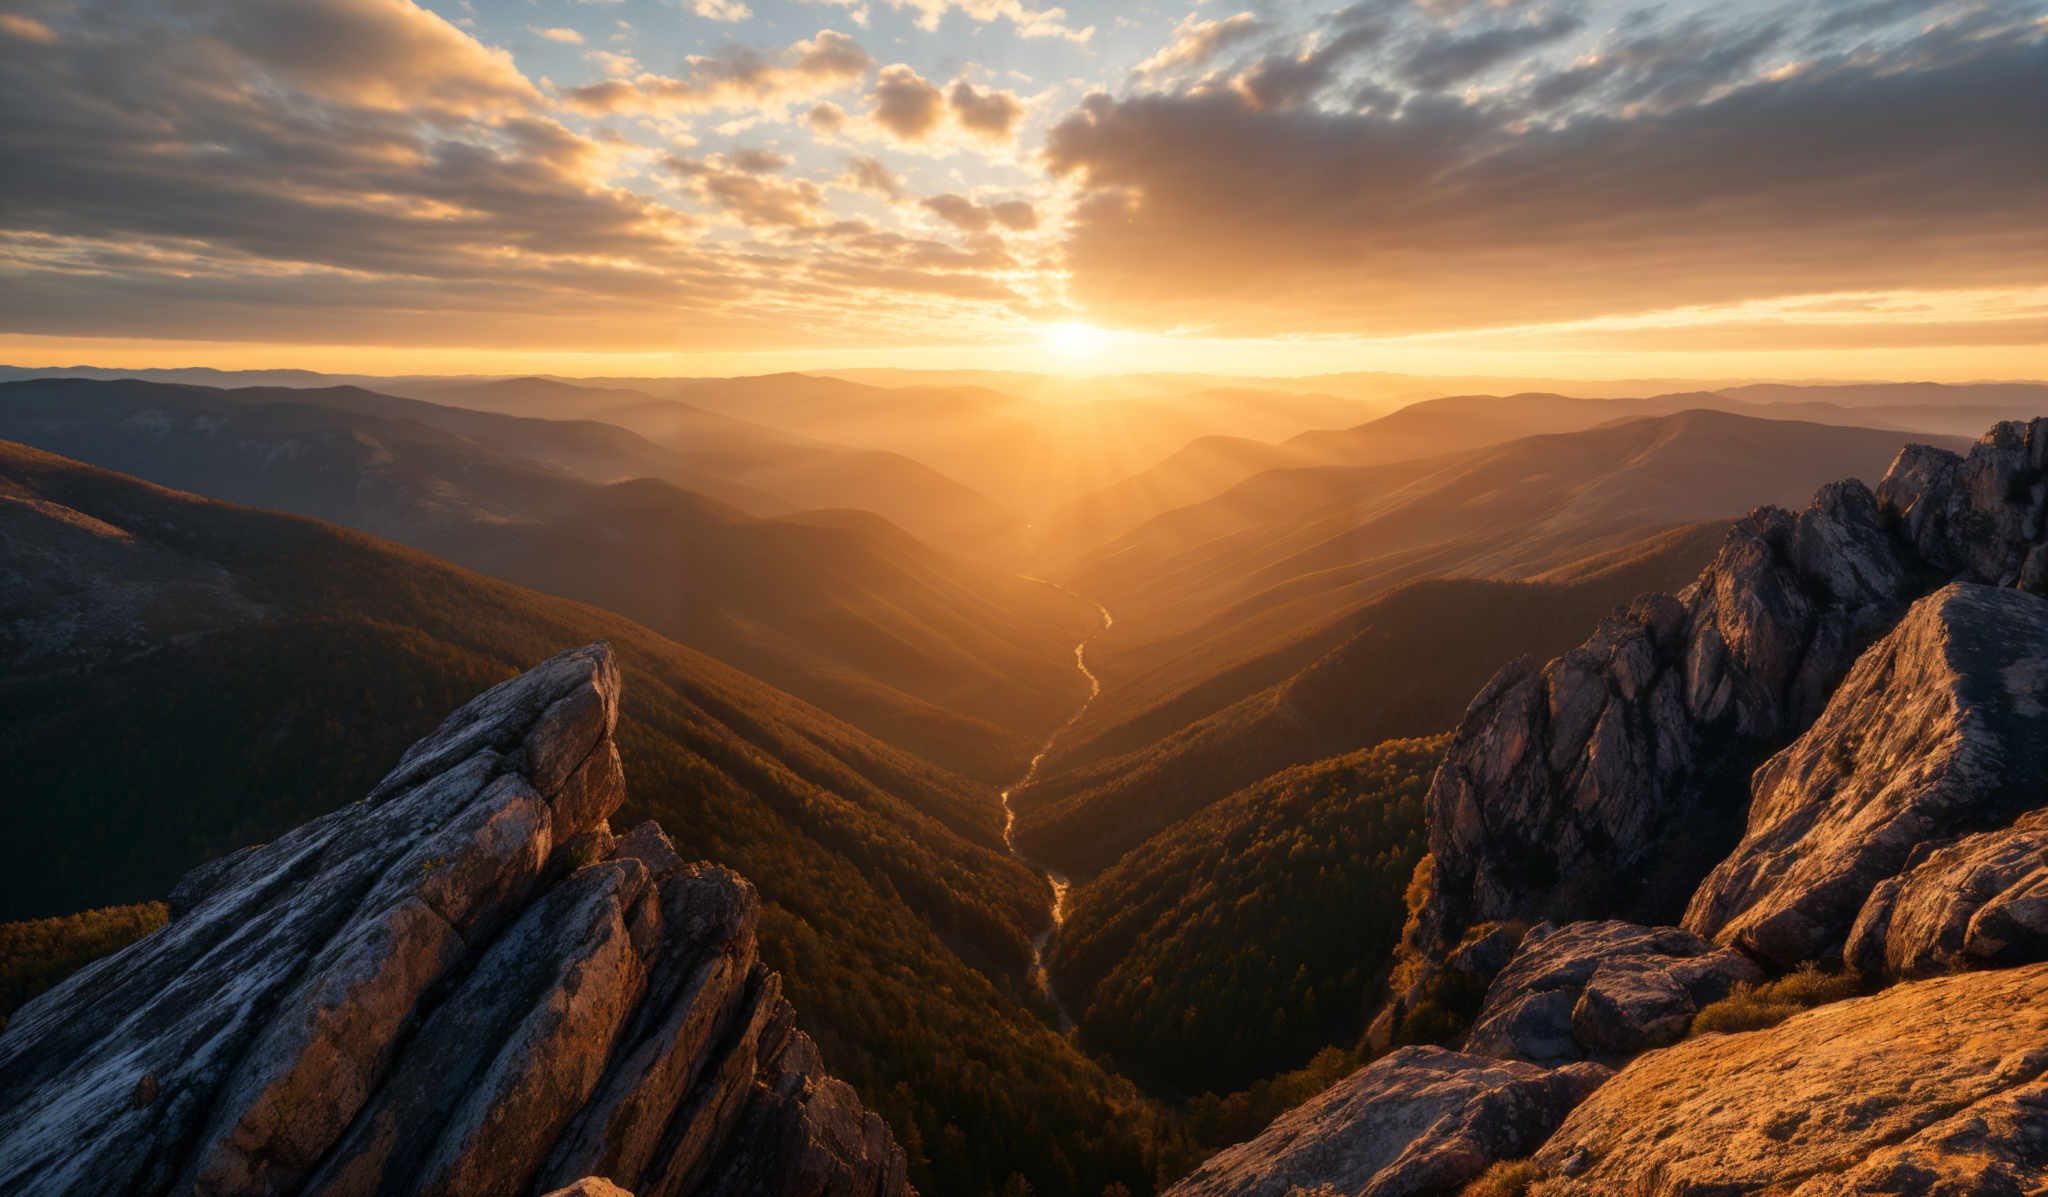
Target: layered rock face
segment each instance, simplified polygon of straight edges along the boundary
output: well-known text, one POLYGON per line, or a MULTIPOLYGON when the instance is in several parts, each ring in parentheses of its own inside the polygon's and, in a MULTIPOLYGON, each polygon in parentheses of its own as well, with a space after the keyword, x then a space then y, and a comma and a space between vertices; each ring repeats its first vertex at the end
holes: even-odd
POLYGON ((1544 1196, 1634 1194, 1644 1197, 1690 1197, 1771 1193, 1810 1197, 1888 1194, 1952 1197, 2037 1194, 2048 1180, 2048 964, 1901 984, 1871 997, 1843 1001, 1802 1013, 1766 1031, 1700 1037, 1639 1057, 1577 1108, 1534 1158, 1554 1176, 1565 1176, 1573 1159, 1587 1164, 1575 1177, 1546 1182, 1544 1196))
POLYGON ((1408 1047, 1382 1058, 1274 1122, 1261 1136, 1220 1153, 1168 1191, 1164 1197, 1283 1197, 1295 1193, 1338 1193, 1360 1197, 1402 1197, 1451 1191, 1482 1174, 1494 1160, 1525 1156, 1545 1140, 1572 1109, 1608 1077, 1608 1069, 1587 1062, 1554 1069, 1424 1047, 1408 1047))
MULTIPOLYGON (((1811 724, 1858 656, 1898 621, 1910 603, 1955 578, 2048 593, 2048 546, 2043 539, 2048 420, 1996 426, 1965 458, 1919 445, 1904 450, 1874 494, 1854 480, 1829 485, 1800 515, 1764 508, 1737 524, 1712 565, 1680 596, 1647 596, 1601 626, 1587 643, 1539 670, 1520 662, 1505 669, 1473 700, 1429 794, 1432 882, 1406 940, 1423 959, 1440 959, 1469 925, 1496 918, 1627 913, 1631 905, 1674 899, 1674 909, 1648 912, 1670 918, 1687 889, 1643 891, 1677 827, 1700 836, 1710 808, 1723 801, 1739 811, 1742 773, 1811 724)), ((1688 888, 1712 861, 1679 882, 1688 888)))
POLYGON ((1608 921, 1531 928, 1511 961, 1495 977, 1464 1047, 1467 1052, 1544 1063, 1628 1055, 1674 1042, 1683 1036, 1699 1008, 1728 996, 1739 983, 1762 981, 1764 972, 1747 958, 1680 929, 1608 921))
POLYGON ((11 1191, 255 1193, 544 1193, 596 1176, 636 1194, 906 1194, 906 1159, 881 1121, 827 1074, 754 948, 759 899, 743 878, 716 866, 683 863, 653 824, 615 841, 605 821, 624 796, 614 738, 620 678, 607 645, 565 653, 471 701, 423 739, 364 800, 196 871, 174 893, 172 923, 21 1008, 0 1040, 0 1184, 11 1191))
POLYGON ((1866 966, 1881 962, 1897 971, 1923 971, 1963 956, 1986 964, 2012 952, 2048 953, 2048 937, 2026 926, 2048 914, 2028 891, 2048 888, 2038 819, 2014 828, 2015 817, 2048 801, 2048 602, 2017 591, 1957 583, 1917 603, 1893 631, 1858 662, 1820 717, 1801 737, 1757 771, 1744 839, 1698 888, 1684 920, 1687 928, 1787 968, 1807 960, 1838 960, 1853 927, 1860 924, 1859 955, 1866 966), (1862 913, 1881 883, 1891 883, 1869 914, 1862 913), (1941 841, 1968 835, 1971 842, 1933 851, 1941 841), (1987 924, 1973 936, 1970 924, 1982 913, 1987 924))

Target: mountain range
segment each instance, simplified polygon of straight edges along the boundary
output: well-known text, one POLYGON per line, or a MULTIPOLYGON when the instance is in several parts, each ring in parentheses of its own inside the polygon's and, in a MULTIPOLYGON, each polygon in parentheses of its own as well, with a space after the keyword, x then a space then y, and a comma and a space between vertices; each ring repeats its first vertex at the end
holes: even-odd
POLYGON ((514 1188, 629 1182, 647 1192, 1250 1194, 1289 1189, 1376 1192, 1629 1192, 1654 1167, 1749 1193, 1853 1173, 1860 1193, 2029 1191, 2027 1060, 2037 927, 2037 713, 2027 697, 2048 555, 2039 540, 2047 424, 1951 434, 2048 401, 2038 384, 1776 386, 1410 399, 1400 378, 1245 380, 1135 375, 1087 388, 1019 375, 858 373, 742 379, 35 378, 0 384, 0 736, 29 802, 4 803, 4 952, 0 1107, 94 1106, 80 1133, 106 1149, 58 1158, 45 1120, 0 1131, 0 1176, 115 1165, 98 1183, 154 1190, 153 1175, 280 1176, 280 1192, 500 1167, 514 1188), (402 880, 467 938, 346 930, 397 917, 402 880), (348 1103, 314 1119, 272 1096, 341 1060, 348 1103), (582 770, 547 764, 556 709, 604 729, 582 770), (518 810, 525 829, 445 850, 434 837, 518 810), (1870 1027, 1940 1008, 1949 1026, 1885 1043, 1870 1027), (156 1024, 233 1027, 231 1040, 128 1034, 156 1024), (1793 1093, 1830 1121, 1779 1139, 1793 1093), (528 870, 498 889, 477 862, 502 849, 528 870), (1832 1093, 1885 1094, 1880 1133, 1832 1093), (1767 1060, 1799 1057, 1783 1094, 1752 1086, 1767 1060), (609 942, 622 987, 577 981, 609 942), (1671 1155, 1673 1119, 1690 1120, 1705 1154, 1671 1155), (461 793, 445 817, 406 814, 428 794, 461 793), (547 1032, 558 1008, 606 1032, 547 1032), (1914 1167, 1936 1188, 1882 1188, 1914 1167))

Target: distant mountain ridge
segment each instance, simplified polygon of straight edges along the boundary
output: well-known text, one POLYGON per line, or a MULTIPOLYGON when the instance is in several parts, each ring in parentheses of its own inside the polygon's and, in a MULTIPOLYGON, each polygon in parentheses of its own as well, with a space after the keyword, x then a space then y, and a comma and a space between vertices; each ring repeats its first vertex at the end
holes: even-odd
POLYGON ((58 381, 0 384, 0 435, 212 497, 324 519, 393 539, 530 587, 608 606, 801 695, 900 745, 994 783, 1013 776, 1078 698, 1070 647, 1093 621, 1087 606, 1002 571, 927 548, 879 518, 825 525, 815 517, 762 519, 656 479, 678 472, 673 453, 627 430, 600 422, 539 420, 452 408, 355 389, 218 391, 133 382, 58 381))

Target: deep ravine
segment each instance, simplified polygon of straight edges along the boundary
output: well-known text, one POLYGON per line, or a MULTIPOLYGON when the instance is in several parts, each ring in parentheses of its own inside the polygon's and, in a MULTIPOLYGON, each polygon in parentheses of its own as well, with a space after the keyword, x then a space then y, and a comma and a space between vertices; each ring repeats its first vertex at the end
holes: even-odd
MULTIPOLYGON (((1099 680, 1086 665, 1087 645, 1113 625, 1113 617, 1105 606, 1095 603, 1101 618, 1100 626, 1074 646, 1075 667, 1089 683, 1089 693, 1068 719, 1050 734, 1019 779, 1000 793, 1005 816, 1003 836, 1006 847, 1013 857, 1034 868, 1039 867, 1019 850, 1014 837, 1016 814, 1011 802, 1013 793, 1034 781, 1044 760, 1061 737, 1081 720, 1102 690, 1099 680)), ((1052 937, 1063 925, 1065 903, 1070 884, 1069 877, 1052 870, 1042 870, 1052 890, 1051 919, 1047 929, 1032 938, 1032 979, 1055 1012, 1059 1029, 1064 1033, 1074 1030, 1075 1022, 1058 996, 1046 965, 1046 952, 1052 937)))

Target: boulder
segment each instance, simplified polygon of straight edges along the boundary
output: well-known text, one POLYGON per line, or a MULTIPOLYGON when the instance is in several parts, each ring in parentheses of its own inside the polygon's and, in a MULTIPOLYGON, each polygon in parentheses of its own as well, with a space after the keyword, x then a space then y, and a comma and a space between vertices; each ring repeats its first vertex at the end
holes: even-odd
MULTIPOLYGON (((1877 921, 1899 924, 1898 960, 1916 969, 1935 963, 1948 935, 1953 957, 1966 930, 1938 931, 1929 920, 1968 920, 1976 905, 1970 893, 1933 894, 1932 887, 1965 879, 1973 856, 1985 865, 1983 883, 1999 887, 1975 901, 1990 901, 2010 885, 2029 885, 2031 871, 1983 840, 1941 856, 1913 887, 1914 902, 1899 908, 1896 889, 1874 896, 1880 884, 1905 872, 1922 845, 2009 827, 2017 816, 2048 801, 2040 789, 2048 759, 2048 601, 2017 591, 1957 582, 1916 603, 1893 631, 1859 661, 1816 722, 1755 775, 1746 830, 1739 847, 1704 879, 1684 916, 1686 928, 1783 965, 1838 958, 1860 913, 1873 898, 1891 914, 1873 911, 1863 940, 1877 938, 1877 921)), ((2024 834, 2007 837, 2006 848, 2025 854, 2024 834)))
POLYGON ((1553 1179, 1543 1185, 1544 1197, 1590 1197, 1624 1193, 1645 1197, 1740 1197, 1747 1194, 2033 1194, 2048 1183, 2048 1123, 2043 1123, 2042 1084, 2048 1077, 2048 964, 1900 984, 1878 994, 1821 1006, 1759 1032, 1702 1035, 1637 1058, 1573 1111, 1533 1158, 1553 1179), (1576 1177, 1564 1177, 1569 1160, 1584 1166, 1576 1177))
POLYGON ((1685 930, 1608 921, 1576 923, 1557 928, 1544 923, 1529 931, 1511 962, 1494 978, 1463 1048, 1467 1052, 1544 1063, 1628 1055, 1679 1040, 1698 1009, 1729 994, 1738 983, 1763 980, 1763 971, 1739 953, 1723 949, 1685 930))
POLYGON ((1865 902, 1850 931, 1844 955, 1850 965, 1866 975, 1918 976, 1966 966, 2002 966, 2048 959, 2048 807, 2022 816, 2007 827, 1964 837, 1951 843, 1916 845, 1902 872, 1879 883, 1865 902))
POLYGON ((1482 1174, 1493 1162, 1527 1156, 1610 1073, 1600 1065, 1584 1063, 1553 1069, 1425 1047, 1407 1047, 1374 1062, 1302 1106, 1282 1116, 1257 1138, 1223 1151, 1166 1192, 1165 1197, 1281 1197, 1297 1191, 1326 1191, 1364 1197, 1402 1197, 1451 1191, 1482 1174))
POLYGON ((178 889, 175 918, 157 933, 93 964, 18 1011, 0 1038, 0 1186, 10 1191, 395 1194, 540 1193, 573 1184, 616 1184, 642 1196, 738 1191, 876 1196, 907 1193, 906 1160, 885 1127, 824 1070, 754 946, 760 901, 747 881, 718 866, 684 863, 651 823, 615 845, 605 821, 625 796, 615 743, 619 672, 606 644, 566 652, 472 700, 411 749, 366 799, 195 871, 178 889))

